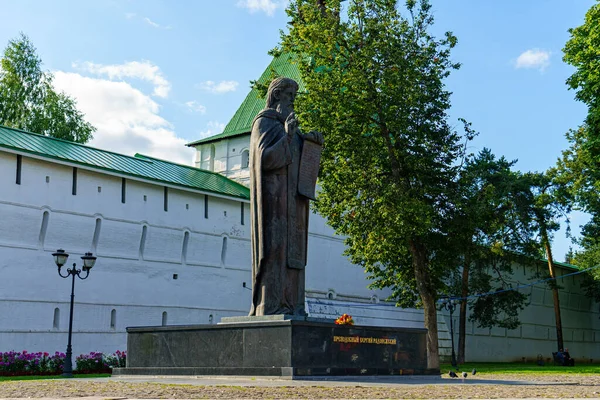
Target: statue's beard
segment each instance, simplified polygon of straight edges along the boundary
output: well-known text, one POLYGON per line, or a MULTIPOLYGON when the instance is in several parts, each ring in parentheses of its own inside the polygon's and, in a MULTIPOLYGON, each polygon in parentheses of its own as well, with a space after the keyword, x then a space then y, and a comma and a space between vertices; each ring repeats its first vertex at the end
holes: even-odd
POLYGON ((284 118, 287 118, 294 110, 293 105, 282 105, 281 103, 277 105, 277 111, 281 114, 282 114, 284 118))

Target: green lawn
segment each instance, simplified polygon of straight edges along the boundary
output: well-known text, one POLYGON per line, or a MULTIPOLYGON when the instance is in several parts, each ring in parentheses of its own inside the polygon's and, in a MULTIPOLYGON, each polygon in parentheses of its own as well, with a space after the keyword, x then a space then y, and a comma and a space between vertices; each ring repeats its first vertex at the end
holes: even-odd
MULTIPOLYGON (((552 363, 541 366, 534 363, 466 363, 458 366, 456 370, 469 372, 469 375, 474 368, 479 372, 489 374, 600 374, 600 364, 589 364, 577 365, 573 367, 555 366, 552 363)), ((440 369, 443 374, 448 373, 453 367, 449 364, 441 364, 440 369)))
MULTIPOLYGON (((0 376, 0 382, 5 381, 11 381, 32 380, 36 380, 59 379, 65 379, 60 375, 46 375, 42 376, 0 376)), ((75 374, 73 378, 97 378, 110 377, 112 374, 75 374)))
MULTIPOLYGON (((600 374, 600 364, 590 364, 578 365, 574 367, 566 367, 550 365, 540 366, 534 363, 466 363, 458 366, 457 371, 466 371, 470 375, 472 370, 476 369, 478 373, 485 373, 486 375, 495 374, 554 374, 558 375, 563 374, 600 374)), ((64 379, 59 375, 55 376, 27 376, 5 377, 0 376, 0 382, 5 381, 32 380, 57 379, 64 379)), ((75 378, 97 378, 110 377, 110 374, 75 374, 75 378)), ((452 368, 450 364, 441 364, 440 369, 442 374, 447 374, 452 368)))

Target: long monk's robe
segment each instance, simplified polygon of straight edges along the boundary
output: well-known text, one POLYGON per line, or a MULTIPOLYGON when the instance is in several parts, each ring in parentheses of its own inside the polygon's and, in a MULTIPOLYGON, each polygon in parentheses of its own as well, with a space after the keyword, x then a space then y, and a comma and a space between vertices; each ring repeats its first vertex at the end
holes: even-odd
POLYGON ((252 307, 249 315, 258 315, 289 314, 304 315, 305 273, 308 231, 309 199, 298 194, 298 174, 303 142, 303 138, 296 134, 290 139, 284 129, 285 118, 274 109, 264 109, 255 118, 252 128, 250 146, 251 233, 253 283, 252 288, 252 307))

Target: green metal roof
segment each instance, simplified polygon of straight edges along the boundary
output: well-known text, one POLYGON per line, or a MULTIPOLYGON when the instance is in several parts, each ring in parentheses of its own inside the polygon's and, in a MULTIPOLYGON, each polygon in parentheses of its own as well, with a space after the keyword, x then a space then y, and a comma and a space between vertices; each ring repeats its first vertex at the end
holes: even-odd
POLYGON ((43 157, 77 164, 91 168, 154 181, 243 199, 249 199, 249 189, 242 185, 219 174, 138 154, 133 157, 87 146, 72 142, 41 135, 0 125, 0 147, 11 149, 43 157))
MULTIPOLYGON (((187 146, 194 146, 212 142, 245 134, 250 132, 253 119, 265 106, 266 102, 266 98, 261 98, 258 90, 252 88, 239 108, 224 129, 222 133, 195 141, 187 144, 187 146)), ((278 76, 284 76, 296 80, 300 86, 300 90, 304 90, 304 86, 300 76, 300 72, 296 64, 292 62, 292 55, 284 53, 279 56, 274 57, 270 64, 257 81, 262 84, 272 79, 274 73, 278 76)))
MULTIPOLYGON (((553 263, 557 266, 559 266, 568 269, 577 270, 581 270, 581 268, 575 265, 569 263, 563 262, 554 261, 553 263)), ((543 261, 547 266, 548 261, 547 259, 543 259, 540 261, 543 261)))

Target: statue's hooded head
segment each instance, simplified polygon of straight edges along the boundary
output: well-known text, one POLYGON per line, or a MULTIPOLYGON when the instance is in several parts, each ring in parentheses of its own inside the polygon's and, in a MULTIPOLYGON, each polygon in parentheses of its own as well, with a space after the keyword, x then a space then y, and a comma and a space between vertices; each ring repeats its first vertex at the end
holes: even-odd
POLYGON ((282 77, 278 77, 270 83, 267 94, 266 107, 269 108, 276 108, 278 111, 286 116, 293 111, 293 105, 298 88, 297 82, 289 78, 282 77))

